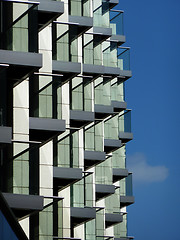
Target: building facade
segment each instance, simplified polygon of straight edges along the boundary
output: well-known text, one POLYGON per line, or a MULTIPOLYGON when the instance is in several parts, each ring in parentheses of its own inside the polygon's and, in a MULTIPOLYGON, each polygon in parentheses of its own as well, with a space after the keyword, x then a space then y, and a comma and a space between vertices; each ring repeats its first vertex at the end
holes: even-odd
POLYGON ((134 138, 131 131, 131 110, 127 109, 127 105, 125 101, 125 81, 132 76, 129 61, 129 48, 123 46, 125 39, 123 27, 123 11, 113 7, 118 6, 119 0, 68 0, 60 1, 42 0, 38 1, 2 0, 0 4, 0 149, 0 239, 16 239, 47 240, 55 239, 94 240, 127 240, 132 239, 127 233, 127 206, 134 202, 132 191, 132 174, 126 168, 126 143, 134 138))

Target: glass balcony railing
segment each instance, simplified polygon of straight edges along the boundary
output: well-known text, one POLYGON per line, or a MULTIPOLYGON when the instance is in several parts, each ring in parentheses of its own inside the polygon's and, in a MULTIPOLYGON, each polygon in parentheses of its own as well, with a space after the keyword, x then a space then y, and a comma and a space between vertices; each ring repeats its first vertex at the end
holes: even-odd
POLYGON ((91 0, 82 1, 76 0, 70 0, 69 3, 70 1, 69 14, 73 16, 81 16, 90 17, 91 15, 91 0))
POLYGON ((32 117, 47 118, 62 119, 62 76, 64 75, 58 74, 45 74, 37 73, 31 78, 30 91, 32 96, 30 102, 31 100, 30 109, 30 116, 32 117))
MULTIPOLYGON (((94 8, 93 15, 93 25, 96 27, 102 27, 109 28, 110 26, 109 22, 110 22, 109 5, 109 3, 107 2, 103 2, 103 4, 99 6, 95 6, 94 8)), ((94 4, 96 4, 95 2, 94 4)))
POLYGON ((124 35, 123 17, 123 11, 119 10, 110 10, 110 26, 112 29, 112 34, 117 35, 124 35))
POLYGON ((117 45, 113 43, 111 43, 111 45, 104 49, 103 52, 103 63, 105 66, 112 67, 117 67, 121 69, 119 70, 130 70, 130 48, 126 47, 118 47, 117 49, 117 45))
POLYGON ((53 23, 53 60, 69 62, 78 62, 78 49, 77 28, 73 28, 73 31, 70 31, 70 28, 68 24, 55 23, 54 25, 53 23))
POLYGON ((93 44, 93 37, 88 34, 84 34, 84 38, 83 55, 83 63, 86 64, 102 65, 102 46, 103 45, 99 44, 95 46, 93 44))
POLYGON ((6 16, 4 13, 4 29, 2 33, 2 36, 0 41, 2 49, 9 50, 25 52, 36 52, 39 50, 37 49, 38 43, 38 31, 36 27, 38 22, 38 16, 37 5, 40 3, 30 2, 28 5, 28 2, 18 2, 18 3, 11 1, 12 2, 7 1, 3 1, 2 3, 4 7, 4 9, 8 9, 12 7, 13 5, 13 9, 12 16, 6 16))
POLYGON ((119 101, 121 102, 125 101, 125 84, 124 82, 120 83, 118 81, 114 82, 112 80, 111 89, 111 101, 119 101))
POLYGON ((132 111, 128 110, 126 111, 121 115, 119 117, 119 132, 126 132, 130 133, 131 131, 131 112, 132 111))
POLYGON ((132 173, 129 173, 129 174, 126 178, 121 180, 120 183, 120 195, 123 196, 133 196, 133 192, 132 179, 132 173))
POLYGON ((133 192, 132 181, 132 173, 128 173, 130 174, 126 177, 125 181, 126 179, 126 196, 133 196, 133 192))
POLYGON ((130 70, 130 48, 126 47, 118 47, 117 50, 118 64, 117 64, 121 71, 122 70, 130 70))

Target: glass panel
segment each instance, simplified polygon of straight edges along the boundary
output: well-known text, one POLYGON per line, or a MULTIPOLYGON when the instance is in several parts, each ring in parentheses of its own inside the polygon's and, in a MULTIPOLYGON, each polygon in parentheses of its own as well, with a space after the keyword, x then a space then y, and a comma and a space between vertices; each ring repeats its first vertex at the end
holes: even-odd
POLYGON ((70 136, 65 137, 64 139, 57 143, 57 167, 70 167, 70 136))
POLYGON ((70 15, 78 16, 82 16, 82 5, 81 0, 70 0, 70 15))
POLYGON ((95 91, 95 104, 109 105, 107 106, 111 105, 111 80, 107 78, 97 78, 99 79, 95 80, 95 86, 96 84, 95 91))
POLYGON ((126 152, 125 146, 122 146, 122 147, 113 152, 112 156, 112 160, 113 168, 126 168, 126 154, 125 156, 126 152))
POLYGON ((53 59, 55 60, 68 62, 69 61, 74 62, 78 62, 78 40, 77 36, 78 36, 77 32, 78 30, 77 26, 64 24, 53 24, 53 59))
POLYGON ((95 131, 94 127, 92 127, 88 129, 85 131, 85 150, 94 151, 95 149, 95 131))
POLYGON ((112 185, 112 158, 108 158, 107 160, 102 163, 97 165, 95 168, 96 174, 96 183, 99 184, 108 184, 112 185))
POLYGON ((132 174, 130 173, 126 178, 126 196, 133 196, 132 180, 132 174))
POLYGON ((94 1, 93 3, 94 3, 93 20, 93 25, 99 27, 105 27, 105 28, 109 27, 109 23, 110 19, 109 14, 109 3, 107 2, 103 2, 102 5, 98 5, 98 1, 94 1))
POLYGON ((93 91, 92 86, 93 88, 93 82, 87 78, 81 78, 75 77, 72 82, 71 91, 71 104, 70 108, 73 110, 90 111, 92 111, 93 97, 93 91))
POLYGON ((95 125, 95 140, 94 138, 95 144, 95 151, 101 151, 103 152, 104 151, 103 147, 104 149, 104 144, 103 140, 104 142, 103 133, 103 124, 102 122, 95 125))
POLYGON ((97 211, 96 214, 96 231, 97 239, 100 240, 104 240, 104 237, 103 237, 105 234, 104 230, 105 228, 105 222, 104 209, 97 211))
POLYGON ((85 239, 88 240, 96 240, 96 223, 95 219, 90 221, 86 223, 85 224, 85 239))
POLYGON ((118 187, 117 189, 116 189, 114 194, 105 198, 105 207, 106 205, 105 209, 106 213, 120 213, 120 191, 118 187))
POLYGON ((125 98, 124 93, 125 93, 124 88, 125 83, 123 82, 121 83, 117 81, 119 80, 115 79, 115 82, 113 79, 111 82, 111 101, 118 101, 123 102, 125 98))
POLYGON ((83 63, 86 64, 94 64, 94 56, 93 41, 93 36, 86 34, 84 34, 83 37, 84 44, 83 45, 83 63))
POLYGON ((130 70, 130 49, 128 48, 120 48, 119 46, 118 51, 118 66, 120 69, 121 70, 130 70))
POLYGON ((120 223, 115 225, 114 228, 114 234, 115 238, 121 238, 119 237, 126 238, 127 236, 127 215, 123 215, 123 222, 120 223))
POLYGON ((124 114, 120 115, 119 118, 119 131, 127 132, 131 132, 131 111, 125 111, 124 114))
POLYGON ((70 167, 75 168, 79 168, 79 132, 77 131, 73 133, 68 135, 62 139, 58 140, 59 141, 53 144, 55 144, 54 151, 54 166, 61 167, 66 167, 64 168, 70 167))
POLYGON ((123 16, 123 12, 122 12, 118 10, 110 10, 110 26, 112 29, 112 34, 117 35, 124 35, 123 16))
POLYGON ((89 207, 93 207, 93 176, 91 175, 85 175, 84 178, 76 183, 74 183, 71 187, 71 206, 74 207, 85 207, 83 206, 89 207))
POLYGON ((93 36, 86 34, 84 34, 83 41, 83 63, 85 64, 89 64, 102 65, 102 60, 103 62, 102 55, 102 44, 95 45, 94 43, 93 36))
POLYGON ((113 67, 117 67, 117 44, 115 43, 111 43, 110 45, 103 50, 103 64, 106 66, 113 67))
POLYGON ((84 187, 84 179, 81 180, 71 186, 71 206, 74 207, 84 207, 85 203, 84 205, 85 201, 84 203, 85 198, 84 187))
POLYGON ((36 146, 23 143, 14 143, 13 146, 13 155, 14 155, 11 161, 9 161, 8 166, 9 170, 8 183, 8 191, 11 192, 19 194, 29 194, 38 195, 39 193, 39 148, 36 144, 36 146))
MULTIPOLYGON (((29 147, 29 144, 25 144, 15 143, 13 145, 14 156, 15 155, 12 161, 13 173, 12 191, 13 193, 24 194, 29 194, 29 174, 31 165, 30 158, 30 151, 32 153, 34 149, 30 150, 29 147)), ((31 180, 33 180, 33 175, 32 178, 31 180)), ((11 188, 10 184, 9 187, 10 188, 11 188)))
POLYGON ((4 13, 4 17, 3 15, 4 25, 3 23, 4 28, 1 40, 1 45, 3 49, 16 51, 29 52, 27 51, 33 52, 37 52, 38 50, 38 27, 37 29, 38 24, 37 23, 38 19, 37 10, 37 5, 35 4, 15 3, 9 2, 5 2, 4 0, 3 5, 3 9, 8 9, 8 13, 12 12, 11 16, 8 14, 8 20, 7 17, 5 10, 4 13))
POLYGON ((83 79, 81 78, 75 77, 77 78, 74 78, 72 82, 71 95, 71 109, 74 110, 79 110, 83 111, 83 79))
POLYGON ((85 150, 94 151, 99 151, 103 152, 104 150, 104 146, 103 141, 104 143, 103 132, 103 123, 101 122, 97 124, 96 125, 89 128, 85 130, 85 150))
POLYGON ((85 79, 84 77, 84 110, 87 111, 92 111, 93 103, 93 92, 94 82, 88 79, 85 79))
POLYGON ((119 132, 118 125, 118 116, 115 116, 113 117, 104 123, 104 134, 106 139, 119 139, 118 136, 119 132))
POLYGON ((92 175, 87 175, 85 178, 85 206, 92 207, 94 206, 93 201, 93 175, 91 174, 92 175))
POLYGON ((70 0, 70 8, 69 6, 70 12, 69 10, 70 14, 70 15, 77 16, 83 16, 90 17, 91 11, 91 0, 70 0))
POLYGON ((92 1, 90 0, 84 0, 82 1, 83 3, 83 16, 90 17, 91 17, 92 8, 91 7, 92 1))
POLYGON ((31 77, 30 84, 30 95, 32 96, 30 99, 30 116, 44 118, 49 118, 62 119, 62 80, 60 76, 55 76, 37 75, 33 75, 35 76, 31 77))

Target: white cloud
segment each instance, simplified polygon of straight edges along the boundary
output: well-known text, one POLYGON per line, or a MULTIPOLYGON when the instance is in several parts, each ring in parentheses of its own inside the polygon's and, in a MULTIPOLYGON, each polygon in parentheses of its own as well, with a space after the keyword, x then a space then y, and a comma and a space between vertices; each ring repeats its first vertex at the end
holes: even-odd
POLYGON ((135 153, 132 155, 128 155, 127 158, 127 168, 131 171, 133 172, 133 181, 140 183, 144 183, 161 182, 165 180, 168 176, 169 172, 167 167, 162 165, 152 166, 147 162, 146 156, 142 153, 135 153))

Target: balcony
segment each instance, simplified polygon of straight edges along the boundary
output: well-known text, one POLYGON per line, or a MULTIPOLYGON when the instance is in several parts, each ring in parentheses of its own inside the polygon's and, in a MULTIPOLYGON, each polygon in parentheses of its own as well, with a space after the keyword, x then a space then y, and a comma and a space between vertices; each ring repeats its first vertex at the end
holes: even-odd
POLYGON ((0 126, 0 145, 3 144, 9 144, 11 143, 12 135, 12 129, 13 128, 9 127, 0 126))
POLYGON ((119 213, 106 213, 105 216, 105 227, 107 228, 116 224, 123 222, 123 215, 119 213))
POLYGON ((13 211, 15 215, 17 218, 21 218, 27 216, 27 215, 37 211, 42 211, 43 209, 44 196, 32 195, 15 194, 11 193, 3 193, 3 196, 7 202, 9 206, 13 211))
POLYGON ((86 222, 96 218, 96 210, 95 208, 87 207, 82 208, 78 207, 71 207, 71 221, 72 227, 75 227, 86 222))
POLYGON ((103 2, 102 5, 98 6, 93 12, 93 34, 93 38, 95 46, 96 46, 104 41, 109 38, 112 34, 112 29, 110 28, 109 19, 109 11, 110 7, 109 2, 103 2))
POLYGON ((123 14, 124 12, 120 10, 110 10, 110 25, 112 29, 112 35, 110 39, 110 41, 116 43, 118 47, 119 46, 126 42, 126 40, 124 35, 124 31, 123 14))
POLYGON ((65 131, 65 120, 54 119, 46 118, 40 118, 30 117, 29 120, 30 140, 40 141, 44 141, 49 139, 65 131))
POLYGON ((107 153, 112 152, 116 150, 121 147, 121 140, 115 139, 104 139, 104 151, 107 153))
POLYGON ((83 74, 85 75, 89 75, 94 77, 94 78, 102 75, 109 76, 109 74, 112 78, 117 76, 118 77, 120 73, 120 72, 119 68, 115 67, 111 67, 100 65, 96 65, 94 61, 93 60, 94 56, 92 54, 91 59, 91 64, 83 64, 83 74))
POLYGON ((63 74, 62 81, 67 81, 65 80, 71 79, 81 73, 81 64, 77 62, 63 61, 59 61, 53 60, 52 63, 52 69, 54 73, 58 73, 63 74))
POLYGON ((93 27, 93 19, 92 17, 82 16, 75 16, 69 15, 69 31, 73 33, 77 32, 76 33, 77 37, 78 37, 88 30, 93 27))
POLYGON ((115 193, 115 186, 113 185, 100 184, 96 184, 95 187, 96 197, 96 201, 100 200, 101 199, 111 195, 115 193))
POLYGON ((95 27, 94 25, 93 30, 91 34, 93 35, 93 39, 95 46, 96 46, 107 40, 108 38, 112 36, 112 29, 110 28, 106 28, 97 26, 95 27))
POLYGON ((62 190, 64 188, 69 186, 69 185, 74 183, 82 179, 82 169, 76 168, 71 168, 57 167, 53 167, 53 172, 54 188, 55 186, 58 190, 62 190))
POLYGON ((95 114, 95 118, 97 119, 101 119, 105 118, 110 115, 113 114, 113 108, 112 106, 97 104, 95 104, 94 108, 95 114))
POLYGON ((132 73, 130 69, 130 48, 126 47, 118 47, 117 51, 118 65, 119 69, 120 67, 120 75, 117 77, 123 81, 124 81, 131 77, 132 77, 132 73))
POLYGON ((134 203, 134 199, 132 185, 132 173, 129 173, 125 180, 126 180, 125 183, 125 195, 120 195, 120 208, 126 207, 134 203))
POLYGON ((4 50, 0 50, 0 63, 3 64, 7 64, 10 66, 6 68, 7 74, 7 78, 11 79, 15 83, 21 80, 23 80, 25 79, 34 72, 41 68, 42 66, 42 55, 37 53, 27 52, 23 52, 4 50))
POLYGON ((40 4, 38 6, 38 30, 40 31, 57 18, 64 13, 64 2, 54 1, 50 1, 52 0, 46 1, 40 0, 40 4))
POLYGON ((131 112, 132 111, 128 110, 123 113, 123 114, 119 116, 119 139, 123 142, 121 143, 126 143, 131 140, 133 139, 133 133, 131 131, 131 112))
POLYGON ((122 179, 128 176, 128 170, 127 169, 117 168, 113 168, 113 183, 122 179))
POLYGON ((126 109, 127 107, 127 103, 123 101, 111 101, 111 104, 114 110, 114 112, 120 112, 126 109))
POLYGON ((104 152, 92 151, 84 151, 84 166, 86 171, 87 169, 92 167, 98 164, 103 162, 104 160, 105 162, 106 157, 104 152))
POLYGON ((94 121, 95 120, 94 113, 94 112, 83 111, 70 110, 70 126, 73 127, 82 127, 94 121))
MULTIPOLYGON (((101 65, 94 65, 93 63, 91 64, 83 64, 83 74, 85 75, 89 75, 94 77, 94 78, 104 74, 104 67, 101 65)), ((93 61, 93 58, 92 59, 93 61)))

